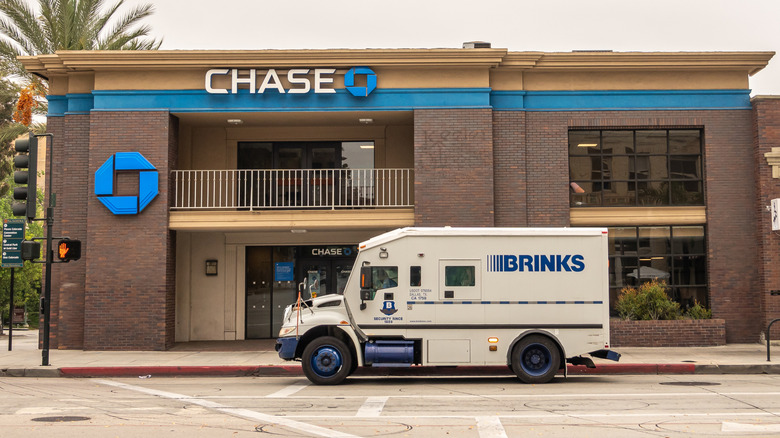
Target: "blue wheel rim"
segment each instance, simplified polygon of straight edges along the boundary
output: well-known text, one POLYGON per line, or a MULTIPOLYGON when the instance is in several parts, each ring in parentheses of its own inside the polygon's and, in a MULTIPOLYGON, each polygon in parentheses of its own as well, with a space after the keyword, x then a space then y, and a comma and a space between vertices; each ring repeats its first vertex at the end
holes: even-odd
POLYGON ((520 360, 521 366, 524 372, 531 376, 537 377, 543 375, 550 370, 552 366, 551 359, 551 353, 548 348, 541 344, 534 343, 527 346, 523 349, 520 360))
POLYGON ((342 357, 340 352, 335 348, 331 346, 322 346, 315 351, 310 360, 312 370, 318 375, 322 377, 330 377, 336 374, 342 366, 342 357))

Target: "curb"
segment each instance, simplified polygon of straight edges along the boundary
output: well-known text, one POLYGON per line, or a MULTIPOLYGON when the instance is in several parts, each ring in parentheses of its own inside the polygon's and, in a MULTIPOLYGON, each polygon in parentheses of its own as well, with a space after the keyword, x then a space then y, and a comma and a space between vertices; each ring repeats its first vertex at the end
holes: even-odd
MULTIPOLYGON (((76 378, 99 377, 136 377, 145 378, 154 376, 161 377, 211 376, 234 377, 254 376, 259 377, 299 377, 304 375, 300 364, 290 365, 231 366, 122 366, 0 369, 0 377, 67 377, 76 378)), ((700 365, 684 363, 682 364, 603 364, 593 368, 577 365, 568 365, 567 369, 568 375, 626 375, 707 374, 780 374, 780 364, 754 365, 700 365)), ((506 366, 423 367, 417 366, 408 368, 386 367, 365 367, 357 369, 354 375, 368 377, 433 377, 438 376, 461 377, 488 376, 514 376, 513 372, 506 366)))

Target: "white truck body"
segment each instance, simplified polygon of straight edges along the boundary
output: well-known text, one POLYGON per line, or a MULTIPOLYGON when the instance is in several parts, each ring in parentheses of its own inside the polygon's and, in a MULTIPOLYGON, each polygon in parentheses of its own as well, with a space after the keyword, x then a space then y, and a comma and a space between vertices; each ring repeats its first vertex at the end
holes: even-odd
MULTIPOLYGON (((342 296, 325 296, 307 302, 308 306, 290 306, 277 342, 281 357, 291 360, 302 360, 307 376, 316 383, 339 383, 358 366, 412 366, 509 365, 523 381, 540 383, 550 380, 568 359, 593 352, 595 356, 616 359, 620 356, 609 351, 608 268, 607 229, 588 228, 404 228, 383 234, 360 244, 356 263, 342 296), (351 369, 333 371, 334 361, 351 369)), ((574 363, 593 364, 588 359, 576 358, 574 363)))

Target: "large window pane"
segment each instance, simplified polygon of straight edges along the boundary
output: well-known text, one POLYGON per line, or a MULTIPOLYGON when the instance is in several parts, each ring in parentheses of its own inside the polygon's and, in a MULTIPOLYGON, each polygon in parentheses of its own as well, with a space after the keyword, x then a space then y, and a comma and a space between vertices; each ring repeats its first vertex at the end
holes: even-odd
POLYGON ((357 142, 342 142, 342 163, 340 167, 354 169, 369 169, 374 168, 374 141, 359 141, 357 142))
POLYGON ((701 168, 701 156, 670 156, 669 159, 672 179, 702 179, 701 168))
POLYGON ((665 226, 663 227, 639 227, 639 239, 638 244, 640 256, 651 255, 662 255, 669 254, 671 249, 670 240, 670 228, 665 226))
POLYGON ((650 181, 646 182, 637 182, 638 196, 638 201, 640 205, 646 205, 650 206, 659 205, 669 205, 669 183, 664 181, 650 181))
POLYGON ((667 136, 665 130, 641 130, 636 132, 636 150, 638 154, 667 154, 667 136))
POLYGON ((569 134, 569 155, 581 155, 596 154, 600 153, 600 131, 571 131, 569 134))
POLYGON ((673 250, 675 254, 705 254, 704 235, 704 228, 700 226, 679 226, 677 227, 672 227, 673 239, 673 250))
POLYGON ((636 278, 629 275, 637 271, 638 265, 638 259, 635 257, 610 257, 609 275, 610 277, 610 285, 617 288, 620 288, 637 284, 636 283, 636 278))
POLYGON ((604 156, 603 161, 603 176, 604 180, 626 180, 633 179, 632 177, 634 165, 633 157, 625 156, 604 156))
POLYGON ((605 154, 619 155, 624 154, 634 154, 633 141, 633 131, 602 131, 602 153, 605 154))
POLYGON ((701 132, 698 130, 669 130, 669 142, 670 154, 701 154, 701 132))
POLYGON ((637 255, 637 229, 634 227, 627 227, 625 228, 610 228, 608 233, 609 245, 609 255, 637 255))
POLYGON ((601 164, 601 159, 596 156, 592 157, 582 156, 574 156, 569 159, 569 169, 571 181, 577 182, 587 180, 598 180, 602 179, 601 164))
POLYGON ((698 255, 696 256, 678 256, 674 258, 675 268, 675 279, 674 283, 677 285, 702 285, 706 284, 705 274, 706 270, 706 257, 703 255, 698 255))
POLYGON ((701 205, 703 202, 702 183, 699 181, 671 181, 672 199, 672 205, 701 205))

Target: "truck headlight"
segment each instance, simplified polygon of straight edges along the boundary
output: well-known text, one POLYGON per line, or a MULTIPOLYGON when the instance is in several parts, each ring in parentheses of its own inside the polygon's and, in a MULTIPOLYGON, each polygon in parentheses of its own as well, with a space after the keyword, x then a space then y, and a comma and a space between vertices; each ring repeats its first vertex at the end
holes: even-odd
POLYGON ((282 327, 280 330, 278 337, 283 337, 288 335, 296 330, 296 327, 294 326, 290 326, 292 327, 282 327))

